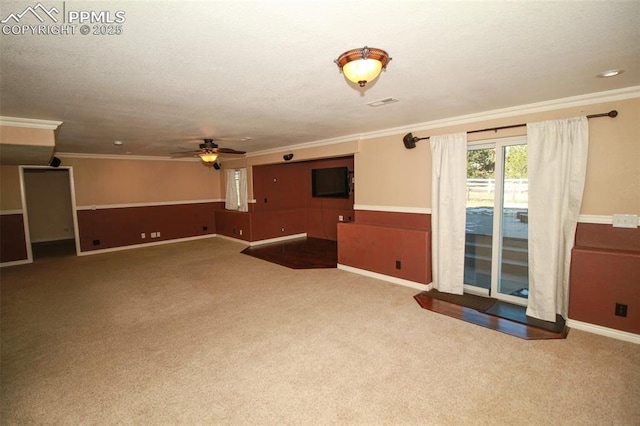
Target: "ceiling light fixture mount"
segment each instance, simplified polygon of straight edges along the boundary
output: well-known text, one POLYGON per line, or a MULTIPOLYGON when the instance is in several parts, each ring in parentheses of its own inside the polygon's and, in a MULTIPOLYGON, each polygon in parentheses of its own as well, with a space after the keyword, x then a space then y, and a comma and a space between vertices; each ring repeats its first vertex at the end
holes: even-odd
POLYGON ((337 65, 340 71, 351 81, 358 84, 361 87, 365 87, 366 83, 375 80, 379 75, 381 71, 385 70, 388 63, 391 59, 386 51, 381 49, 364 46, 363 48, 353 49, 343 53, 334 61, 337 65))

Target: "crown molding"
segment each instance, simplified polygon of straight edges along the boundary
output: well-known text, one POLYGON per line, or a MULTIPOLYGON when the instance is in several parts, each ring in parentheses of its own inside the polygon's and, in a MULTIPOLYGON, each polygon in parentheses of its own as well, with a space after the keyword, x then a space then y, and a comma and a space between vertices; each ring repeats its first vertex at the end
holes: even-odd
POLYGON ((448 118, 413 124, 376 131, 348 135, 340 137, 309 142, 246 154, 250 157, 286 152, 296 149, 302 149, 377 138, 396 135, 404 133, 428 130, 464 124, 468 124, 496 119, 505 118, 581 106, 631 99, 640 98, 640 86, 632 86, 626 88, 611 90, 529 104, 448 118))
POLYGON ((453 126, 510 117, 519 116, 542 112, 552 111, 574 107, 638 98, 640 98, 640 86, 633 86, 626 88, 588 94, 529 104, 471 114, 461 116, 387 129, 380 131, 363 134, 363 139, 369 139, 378 137, 395 135, 410 131, 412 132, 453 126))
POLYGON ((177 161, 200 162, 200 159, 196 158, 175 158, 164 156, 147 156, 131 155, 101 154, 70 153, 61 152, 57 152, 53 155, 60 158, 78 158, 89 159, 112 160, 135 160, 158 161, 177 161))
POLYGON ((0 116, 0 126, 15 127, 30 128, 51 130, 55 130, 64 122, 60 121, 43 120, 12 117, 0 116))
MULTIPOLYGON (((581 106, 632 99, 640 97, 640 86, 631 86, 631 87, 564 98, 477 113, 413 124, 369 132, 352 134, 339 137, 307 142, 298 144, 247 153, 245 158, 284 153, 297 150, 320 147, 396 135, 411 132, 421 131, 511 117, 581 106)), ((201 161, 197 159, 179 159, 168 157, 145 156, 61 153, 55 153, 58 157, 79 158, 115 159, 177 161, 201 161)), ((0 125, 6 125, 3 119, 21 120, 32 122, 57 123, 56 127, 63 122, 49 122, 41 120, 13 119, 9 117, 0 117, 0 125)))
POLYGON ((275 148, 258 151, 246 154, 245 158, 275 154, 289 153, 292 150, 298 150, 333 145, 343 143, 359 141, 362 139, 361 134, 352 134, 352 135, 320 140, 282 147, 275 148))

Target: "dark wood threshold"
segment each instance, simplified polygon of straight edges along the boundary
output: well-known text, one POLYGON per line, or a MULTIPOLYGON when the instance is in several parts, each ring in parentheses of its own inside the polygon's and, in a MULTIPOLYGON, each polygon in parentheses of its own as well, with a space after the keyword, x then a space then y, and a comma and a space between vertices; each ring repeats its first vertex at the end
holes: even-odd
POLYGON ((553 331, 537 327, 530 324, 525 324, 505 318, 481 312, 474 309, 432 298, 421 293, 413 297, 422 308, 494 330, 527 340, 558 339, 563 339, 567 337, 569 330, 567 326, 562 326, 559 331, 553 331))

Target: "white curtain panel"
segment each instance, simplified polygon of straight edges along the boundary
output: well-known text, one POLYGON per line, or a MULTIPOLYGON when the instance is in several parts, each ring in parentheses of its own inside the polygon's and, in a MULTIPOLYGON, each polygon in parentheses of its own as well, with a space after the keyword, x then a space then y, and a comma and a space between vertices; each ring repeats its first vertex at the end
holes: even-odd
POLYGON ((467 133, 462 133, 429 137, 432 156, 432 275, 433 287, 442 292, 457 294, 463 294, 466 208, 467 144, 467 133))
POLYGON ((239 201, 239 205, 238 210, 242 212, 248 212, 247 187, 247 172, 246 168, 238 169, 239 175, 239 194, 240 196, 239 201))
POLYGON ((542 320, 556 322, 556 313, 566 318, 568 310, 569 279, 571 252, 574 245, 576 227, 581 205, 585 179, 588 147, 588 121, 586 116, 566 119, 527 124, 529 195, 528 236, 529 240, 529 291, 527 315, 542 320))
POLYGON ((238 201, 236 187, 235 172, 234 168, 230 170, 226 170, 226 190, 225 205, 225 209, 230 210, 238 210, 238 201))

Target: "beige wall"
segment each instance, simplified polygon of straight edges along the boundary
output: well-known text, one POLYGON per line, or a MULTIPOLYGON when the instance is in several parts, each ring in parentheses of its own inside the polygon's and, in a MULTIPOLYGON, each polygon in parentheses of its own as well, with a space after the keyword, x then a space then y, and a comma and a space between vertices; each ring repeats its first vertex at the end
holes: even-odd
POLYGON ((5 144, 33 146, 47 146, 51 148, 55 147, 55 136, 53 130, 33 128, 8 126, 0 126, 0 143, 5 144))
POLYGON ((0 164, 7 165, 47 165, 52 157, 55 145, 55 135, 53 130, 34 128, 7 126, 0 126, 0 164))
MULTIPOLYGON (((515 124, 607 112, 612 109, 619 110, 618 118, 598 118, 589 120, 590 142, 585 190, 581 214, 592 215, 610 215, 614 213, 640 214, 640 99, 629 100, 584 106, 461 125, 414 132, 414 136, 420 137, 515 124)), ((409 150, 405 148, 402 141, 403 133, 395 136, 364 140, 360 145, 360 151, 355 157, 355 175, 356 183, 355 202, 359 205, 390 206, 405 208, 430 208, 431 160, 428 140, 418 142, 416 148, 409 150)), ((526 127, 497 132, 476 133, 468 136, 470 141, 526 134, 526 127)))
POLYGON ((220 176, 221 172, 195 161, 149 160, 129 160, 61 157, 63 165, 73 167, 76 201, 77 206, 143 203, 155 203, 221 199, 220 176))

